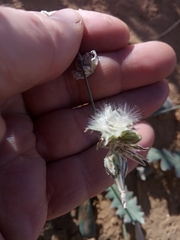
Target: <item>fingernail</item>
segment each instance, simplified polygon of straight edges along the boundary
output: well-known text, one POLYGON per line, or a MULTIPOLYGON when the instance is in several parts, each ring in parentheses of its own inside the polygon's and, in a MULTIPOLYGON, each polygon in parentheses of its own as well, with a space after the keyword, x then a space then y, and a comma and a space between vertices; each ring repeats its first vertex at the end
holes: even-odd
POLYGON ((51 11, 49 12, 45 10, 41 10, 40 13, 44 14, 49 17, 57 11, 51 11))
POLYGON ((72 9, 64 9, 59 11, 58 11, 51 15, 50 18, 55 19, 66 22, 71 23, 77 24, 78 23, 82 22, 82 20, 81 16, 77 13, 78 12, 72 9))

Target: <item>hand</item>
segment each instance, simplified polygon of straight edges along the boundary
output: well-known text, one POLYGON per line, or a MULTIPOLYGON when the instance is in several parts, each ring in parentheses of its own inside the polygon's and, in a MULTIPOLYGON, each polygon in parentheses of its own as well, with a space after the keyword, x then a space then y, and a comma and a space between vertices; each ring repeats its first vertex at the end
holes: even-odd
MULTIPOLYGON (((0 7, 0 97, 2 117, 0 119, 0 138, 1 142, 0 153, 0 224, 1 234, 0 239, 17 239, 36 240, 46 220, 62 215, 80 204, 86 199, 95 195, 107 188, 113 181, 106 175, 103 165, 103 159, 106 153, 102 150, 96 151, 97 139, 91 134, 84 132, 88 119, 92 113, 91 106, 86 106, 72 110, 73 107, 89 102, 84 80, 74 80, 71 73, 74 68, 72 62, 80 48, 80 52, 85 52, 95 49, 100 57, 100 62, 95 72, 89 78, 92 93, 97 106, 107 98, 109 102, 136 105, 141 111, 143 117, 148 117, 163 104, 168 94, 168 85, 163 79, 172 72, 176 61, 175 55, 172 49, 164 43, 156 42, 150 42, 128 46, 129 34, 127 26, 116 18, 103 14, 80 10, 79 14, 73 10, 61 10, 49 17, 37 12, 30 12, 0 7)), ((136 126, 143 138, 140 144, 145 147, 151 147, 154 136, 152 128, 147 123, 140 123, 136 126)), ((134 168, 134 162, 129 161, 129 169, 134 168)))

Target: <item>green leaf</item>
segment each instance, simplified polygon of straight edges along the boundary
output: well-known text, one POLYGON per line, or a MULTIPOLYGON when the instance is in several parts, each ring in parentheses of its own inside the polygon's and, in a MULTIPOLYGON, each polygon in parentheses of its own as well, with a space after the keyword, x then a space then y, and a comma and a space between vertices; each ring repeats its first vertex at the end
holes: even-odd
POLYGON ((148 153, 147 157, 149 161, 149 162, 153 162, 158 161, 163 158, 163 156, 160 150, 159 150, 155 148, 151 148, 148 153))
MULTIPOLYGON (((116 214, 124 218, 123 221, 126 223, 134 222, 138 222, 143 224, 144 222, 144 217, 143 219, 144 214, 141 210, 141 207, 137 205, 137 199, 138 198, 134 197, 130 199, 128 199, 127 204, 127 209, 125 209, 121 206, 119 206, 117 211, 116 214)), ((127 196, 128 198, 128 193, 127 196)))
POLYGON ((174 160, 175 166, 174 164, 175 172, 176 175, 179 179, 180 177, 180 152, 178 151, 176 151, 172 154, 174 154, 174 160))
POLYGON ((174 166, 174 164, 171 153, 167 150, 166 149, 162 149, 162 153, 163 157, 161 160, 160 166, 161 164, 161 169, 164 171, 166 171, 173 168, 174 166))
POLYGON ((141 210, 141 207, 137 205, 137 198, 135 197, 133 197, 133 192, 127 192, 126 195, 127 208, 124 209, 121 202, 117 188, 115 185, 112 185, 111 187, 107 189, 108 193, 106 194, 106 198, 108 198, 112 200, 111 208, 117 208, 117 210, 116 214, 122 219, 124 223, 136 223, 134 222, 144 223, 144 217, 143 219, 144 214, 141 210))
POLYGON ((91 203, 90 199, 89 199, 83 203, 79 206, 78 211, 78 212, 79 230, 82 236, 86 238, 91 238, 96 237, 96 226, 95 219, 91 203))
POLYGON ((171 111, 176 110, 180 108, 180 105, 177 105, 177 106, 166 108, 161 108, 153 114, 152 113, 151 117, 154 116, 152 117, 156 116, 166 113, 170 112, 171 111))
POLYGON ((170 97, 168 97, 163 105, 153 114, 150 116, 157 116, 162 114, 165 113, 175 110, 179 108, 180 108, 180 105, 174 106, 170 97))
POLYGON ((125 132, 124 130, 119 138, 118 136, 119 141, 125 144, 135 144, 141 140, 142 139, 141 135, 137 133, 132 131, 133 130, 125 130, 125 132))
POLYGON ((164 171, 165 171, 169 170, 173 168, 175 169, 175 173, 177 177, 180 177, 180 153, 179 151, 175 151, 172 153, 166 149, 159 150, 155 148, 151 148, 148 154, 149 163, 150 162, 154 162, 160 160, 161 160, 160 165, 161 169, 164 171))

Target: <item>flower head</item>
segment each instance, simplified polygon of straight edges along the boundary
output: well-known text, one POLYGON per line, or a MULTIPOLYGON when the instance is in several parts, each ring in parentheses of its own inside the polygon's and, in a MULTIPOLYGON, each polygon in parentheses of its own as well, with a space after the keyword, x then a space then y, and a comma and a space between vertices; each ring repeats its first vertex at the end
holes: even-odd
POLYGON ((128 131, 132 131, 133 127, 133 124, 139 120, 140 119, 140 115, 134 108, 130 109, 126 104, 124 107, 120 107, 116 109, 115 107, 109 104, 105 104, 102 109, 97 111, 94 116, 92 116, 86 129, 87 130, 97 131, 101 133, 101 139, 104 139, 104 146, 105 146, 113 139, 119 139, 124 136, 128 131))
POLYGON ((109 104, 105 104, 103 108, 95 113, 90 120, 88 125, 85 131, 89 130, 96 131, 100 132, 101 137, 97 144, 97 148, 103 147, 109 149, 108 153, 104 159, 104 166, 107 172, 114 180, 120 193, 123 206, 126 207, 126 203, 125 182, 124 182, 127 171, 127 158, 130 158, 135 161, 145 166, 144 160, 148 160, 145 157, 140 155, 138 151, 143 151, 148 150, 137 144, 141 139, 141 135, 135 131, 134 124, 140 119, 140 115, 135 108, 130 108, 126 105, 123 107, 116 108, 109 104))

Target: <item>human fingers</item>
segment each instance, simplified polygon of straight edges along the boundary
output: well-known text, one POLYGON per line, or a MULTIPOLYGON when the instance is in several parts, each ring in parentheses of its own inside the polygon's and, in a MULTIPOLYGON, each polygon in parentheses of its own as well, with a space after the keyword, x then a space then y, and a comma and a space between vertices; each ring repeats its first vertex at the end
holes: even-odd
POLYGON ((103 13, 102 13, 91 11, 81 10, 81 9, 77 12, 82 16, 84 23, 85 26, 84 33, 80 49, 81 52, 87 52, 93 49, 94 49, 98 52, 106 52, 119 50, 128 44, 130 34, 127 25, 119 19, 113 16, 103 13))
MULTIPOLYGON (((1 96, 1 99, 5 99, 12 95, 26 90, 34 86, 53 79, 62 73, 72 61, 76 55, 79 49, 83 34, 83 22, 82 18, 77 11, 70 9, 66 9, 58 11, 48 17, 41 13, 34 12, 30 12, 2 7, 0 8, 1 20, 1 43, 0 41, 1 59, 0 63, 1 80, 3 88, 1 96)), ((114 43, 117 42, 116 47, 123 46, 128 43, 129 33, 127 27, 123 22, 114 17, 109 16, 105 14, 100 14, 91 12, 92 21, 89 21, 90 12, 85 12, 84 14, 81 12, 87 24, 85 38, 85 40, 90 32, 90 38, 96 41, 97 45, 101 43, 103 37, 113 33, 113 38, 111 38, 110 43, 114 43), (97 35, 96 27, 92 28, 92 23, 96 23, 98 30, 102 27, 101 33, 97 35), (117 41, 119 34, 123 34, 122 41, 117 41), (97 20, 101 20, 101 24, 97 24, 97 20)), ((109 50, 113 49, 110 46, 109 50)))
MULTIPOLYGON (((129 38, 129 31, 125 23, 124 23, 119 19, 109 15, 90 11, 85 11, 81 10, 77 12, 79 12, 82 16, 85 28, 80 51, 88 51, 94 49, 99 52, 108 52, 121 49, 128 44, 129 38)), ((79 84, 82 84, 82 81, 78 82, 72 77, 71 71, 74 70, 74 65, 68 72, 70 74, 65 74, 59 77, 55 80, 46 84, 41 85, 34 88, 28 91, 24 94, 24 98, 31 114, 36 116, 49 111, 54 110, 60 107, 71 106, 76 103, 73 102, 76 94, 78 94, 78 88, 79 84)))
MULTIPOLYGON (((93 113, 91 105, 89 105, 84 107, 72 110, 70 109, 56 110, 58 111, 51 112, 35 120, 34 125, 34 131, 36 135, 37 143, 37 148, 40 154, 48 161, 52 161, 75 154, 84 151, 95 144, 98 140, 94 134, 84 133, 84 129, 87 127, 87 123, 90 116, 93 113)), ((123 93, 101 101, 95 104, 97 108, 106 102, 122 106, 126 104, 131 107, 136 106, 140 113, 142 118, 148 117, 162 105, 166 98, 168 94, 168 87, 165 81, 163 81, 148 86, 129 91, 123 93)))
POLYGON ((55 78, 63 72, 71 64, 79 49, 83 34, 83 22, 81 16, 74 10, 69 9, 58 11, 51 16, 48 17, 41 13, 12 9, 13 8, 0 7, 0 36, 1 34, 0 49, 1 53, 0 58, 0 102, 1 102, 14 95, 22 92, 34 86, 55 78))
MULTIPOLYGON (((158 42, 148 42, 126 47, 118 51, 101 54, 99 54, 100 61, 94 73, 88 78, 92 94, 95 101, 118 94, 124 91, 152 84, 166 78, 174 69, 176 62, 176 57, 174 52, 171 47, 166 44, 158 42)), ((25 95, 25 100, 32 115, 37 116, 52 111, 54 111, 60 108, 68 108, 80 105, 89 102, 89 98, 84 80, 75 80, 72 75, 73 65, 64 75, 54 81, 35 88, 29 91, 25 95)))
MULTIPOLYGON (((49 208, 48 219, 54 218, 58 216, 66 213, 70 210, 78 206, 87 199, 92 197, 105 190, 109 186, 114 182, 111 177, 106 174, 103 164, 103 160, 107 152, 107 151, 101 149, 97 151, 95 145, 87 150, 76 155, 48 164, 47 171, 47 177, 48 185, 47 191, 49 195, 49 208)), ((154 133, 152 129, 148 124, 144 123, 140 123, 136 125, 136 127, 142 136, 142 140, 140 144, 145 147, 151 147, 153 143, 154 137, 154 133)), ((131 169, 137 164, 131 160, 128 161, 129 170, 133 170, 131 169)))

